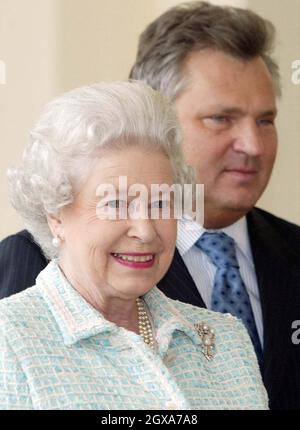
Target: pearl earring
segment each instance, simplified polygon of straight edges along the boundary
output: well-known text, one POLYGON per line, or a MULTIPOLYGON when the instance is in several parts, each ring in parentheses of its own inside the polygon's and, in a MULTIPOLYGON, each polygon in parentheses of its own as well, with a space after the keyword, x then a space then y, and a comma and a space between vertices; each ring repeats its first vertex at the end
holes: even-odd
POLYGON ((59 236, 55 236, 52 240, 52 244, 55 248, 59 248, 60 247, 62 242, 59 236))

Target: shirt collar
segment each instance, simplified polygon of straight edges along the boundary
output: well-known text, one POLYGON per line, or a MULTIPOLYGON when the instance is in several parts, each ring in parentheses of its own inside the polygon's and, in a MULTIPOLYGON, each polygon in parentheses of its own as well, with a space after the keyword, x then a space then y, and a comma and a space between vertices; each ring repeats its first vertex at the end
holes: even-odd
MULTIPOLYGON (((42 294, 56 322, 63 337, 65 344, 69 346, 83 339, 105 332, 117 332, 119 327, 108 321, 79 294, 70 284, 64 276, 59 267, 56 261, 51 261, 45 269, 37 277, 36 284, 41 287, 42 294)), ((201 344, 201 341, 195 330, 193 325, 186 320, 167 297, 155 287, 144 296, 145 304, 149 307, 156 333, 159 346, 159 352, 162 356, 166 352, 171 339, 175 331, 183 331, 197 344, 201 344)))
POLYGON ((206 229, 195 221, 191 219, 183 219, 178 222, 177 243, 177 247, 179 252, 181 256, 184 256, 195 244, 200 237, 207 231, 222 231, 235 240, 235 242, 240 251, 241 251, 253 266, 253 261, 249 237, 248 232, 246 216, 237 221, 233 224, 225 228, 217 230, 208 230, 206 229))

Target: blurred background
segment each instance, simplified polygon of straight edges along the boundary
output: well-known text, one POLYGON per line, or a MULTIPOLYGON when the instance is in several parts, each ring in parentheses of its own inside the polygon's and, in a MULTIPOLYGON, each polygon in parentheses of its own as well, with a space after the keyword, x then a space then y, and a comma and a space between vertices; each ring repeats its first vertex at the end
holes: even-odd
MULTIPOLYGON (((181 2, 173 0, 0 0, 0 192, 1 206, 0 239, 22 228, 22 221, 10 206, 7 195, 6 174, 7 168, 19 162, 31 128, 44 104, 62 92, 82 85, 104 80, 126 79, 135 57, 139 35, 148 23, 168 8, 181 2)), ((278 128, 279 132, 279 153, 271 181, 258 206, 293 222, 300 224, 300 85, 292 84, 292 63, 300 58, 300 0, 217 0, 212 3, 251 8, 274 23, 278 31, 276 57, 281 69, 283 89, 283 97, 279 104, 278 128)))

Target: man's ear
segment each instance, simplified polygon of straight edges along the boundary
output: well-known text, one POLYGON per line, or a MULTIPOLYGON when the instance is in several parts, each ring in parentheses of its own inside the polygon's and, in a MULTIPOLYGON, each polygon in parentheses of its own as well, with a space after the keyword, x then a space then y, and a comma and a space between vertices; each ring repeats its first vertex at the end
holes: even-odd
POLYGON ((64 233, 63 222, 60 215, 60 212, 53 214, 48 213, 47 216, 47 221, 50 229, 52 233, 53 237, 59 237, 60 239, 64 239, 64 233))

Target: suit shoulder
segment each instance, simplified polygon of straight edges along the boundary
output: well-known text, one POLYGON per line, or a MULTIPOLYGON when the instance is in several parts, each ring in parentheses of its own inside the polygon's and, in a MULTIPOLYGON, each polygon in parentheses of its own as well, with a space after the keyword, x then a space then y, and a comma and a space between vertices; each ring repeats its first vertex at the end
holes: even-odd
POLYGON ((39 246, 34 240, 32 235, 26 230, 23 230, 16 233, 8 236, 0 241, 0 249, 2 250, 5 248, 10 248, 14 246, 20 247, 29 247, 38 250, 41 254, 41 250, 39 246))
POLYGON ((24 230, 23 231, 7 237, 0 242, 0 299, 7 297, 25 289, 35 284, 36 277, 47 264, 47 260, 40 247, 36 244, 28 231, 24 230))
POLYGON ((281 233, 289 237, 293 236, 295 240, 300 239, 300 227, 296 224, 279 217, 271 213, 258 208, 254 208, 248 215, 249 219, 253 222, 263 222, 266 226, 275 230, 279 233, 281 233))

